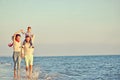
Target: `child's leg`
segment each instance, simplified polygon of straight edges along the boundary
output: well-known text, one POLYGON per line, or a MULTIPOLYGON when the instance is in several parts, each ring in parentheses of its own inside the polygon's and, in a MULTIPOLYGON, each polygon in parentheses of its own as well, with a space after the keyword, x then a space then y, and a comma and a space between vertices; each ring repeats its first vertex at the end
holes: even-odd
POLYGON ((23 48, 26 42, 24 39, 22 46, 22 48, 23 48))
POLYGON ((24 39, 23 44, 24 46, 26 41, 24 39))
POLYGON ((34 48, 32 41, 31 39, 30 42, 30 47, 34 48))
POLYGON ((31 39, 30 42, 30 46, 33 46, 32 41, 31 39))

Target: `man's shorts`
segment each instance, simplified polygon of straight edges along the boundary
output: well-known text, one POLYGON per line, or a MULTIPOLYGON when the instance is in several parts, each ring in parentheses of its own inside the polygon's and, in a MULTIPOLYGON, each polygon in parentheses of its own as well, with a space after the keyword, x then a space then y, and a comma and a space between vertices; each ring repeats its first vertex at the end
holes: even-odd
POLYGON ((29 55, 25 55, 25 61, 26 67, 30 67, 28 66, 33 65, 33 55, 31 54, 29 55))

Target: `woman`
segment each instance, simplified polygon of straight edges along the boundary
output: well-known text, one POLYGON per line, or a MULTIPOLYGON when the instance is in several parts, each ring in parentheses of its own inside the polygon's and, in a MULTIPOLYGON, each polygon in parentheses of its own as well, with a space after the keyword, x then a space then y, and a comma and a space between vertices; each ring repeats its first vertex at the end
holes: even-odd
POLYGON ((12 43, 13 47, 13 54, 14 68, 14 78, 19 78, 20 76, 20 70, 21 56, 21 45, 22 47, 21 42, 21 36, 22 35, 18 34, 24 30, 21 30, 17 32, 14 34, 13 41, 13 45, 12 43))

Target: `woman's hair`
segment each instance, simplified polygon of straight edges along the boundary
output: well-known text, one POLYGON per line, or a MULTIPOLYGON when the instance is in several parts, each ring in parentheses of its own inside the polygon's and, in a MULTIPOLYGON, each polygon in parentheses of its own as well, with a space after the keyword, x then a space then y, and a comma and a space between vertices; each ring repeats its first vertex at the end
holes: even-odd
POLYGON ((21 35, 20 34, 16 34, 16 37, 19 37, 17 36, 21 37, 21 35))

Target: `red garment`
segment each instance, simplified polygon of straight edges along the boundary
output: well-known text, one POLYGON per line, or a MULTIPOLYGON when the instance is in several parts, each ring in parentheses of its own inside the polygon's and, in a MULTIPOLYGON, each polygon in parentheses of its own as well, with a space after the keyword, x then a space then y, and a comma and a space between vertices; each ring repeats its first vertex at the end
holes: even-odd
POLYGON ((13 46, 13 43, 9 43, 8 46, 11 47, 13 46))

